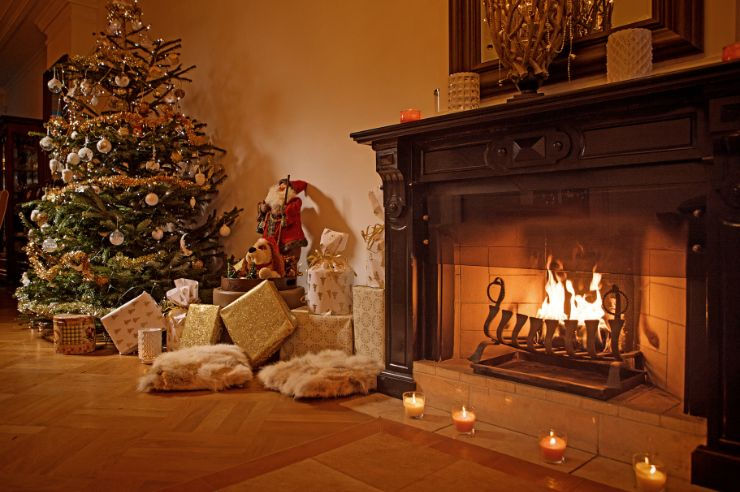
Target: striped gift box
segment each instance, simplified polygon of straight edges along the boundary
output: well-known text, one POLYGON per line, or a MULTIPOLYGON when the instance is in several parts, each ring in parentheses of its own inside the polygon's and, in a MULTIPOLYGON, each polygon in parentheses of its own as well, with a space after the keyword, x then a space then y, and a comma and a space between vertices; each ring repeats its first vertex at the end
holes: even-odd
POLYGON ((59 315, 55 315, 53 319, 54 344, 56 353, 67 354, 79 354, 93 352, 95 349, 95 320, 93 316, 74 314, 63 314, 59 315))

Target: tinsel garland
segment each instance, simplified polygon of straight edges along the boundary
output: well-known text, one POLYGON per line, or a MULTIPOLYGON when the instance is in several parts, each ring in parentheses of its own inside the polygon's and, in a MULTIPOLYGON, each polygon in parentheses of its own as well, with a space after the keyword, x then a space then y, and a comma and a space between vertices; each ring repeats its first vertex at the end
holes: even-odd
POLYGON ((56 197, 71 191, 76 193, 80 187, 97 185, 101 185, 112 188, 117 187, 143 187, 151 185, 166 185, 170 187, 175 186, 182 188, 193 187, 193 182, 185 180, 172 176, 158 176, 135 178, 123 175, 118 175, 114 176, 99 177, 67 185, 61 188, 48 190, 42 199, 53 202, 56 197))
POLYGON ((34 302, 29 300, 24 296, 18 295, 18 310, 23 313, 50 319, 56 314, 71 313, 83 314, 93 316, 99 318, 104 316, 109 313, 112 309, 93 306, 92 304, 86 303, 80 301, 68 302, 34 302))

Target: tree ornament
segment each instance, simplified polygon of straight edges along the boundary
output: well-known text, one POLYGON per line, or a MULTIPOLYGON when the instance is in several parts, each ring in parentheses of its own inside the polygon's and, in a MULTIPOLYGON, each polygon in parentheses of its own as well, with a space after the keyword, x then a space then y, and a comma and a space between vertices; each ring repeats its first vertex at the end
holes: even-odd
POLYGON ((157 240, 155 241, 159 241, 163 238, 164 234, 164 231, 159 227, 158 227, 153 230, 151 234, 153 239, 157 240))
POLYGON ((152 192, 149 192, 145 197, 145 203, 150 206, 156 206, 159 202, 159 198, 157 194, 152 192))
POLYGON ((128 76, 124 74, 120 75, 115 76, 114 80, 116 85, 121 88, 124 88, 128 86, 130 82, 130 80, 128 76))
POLYGON ((60 170, 62 165, 61 165, 60 161, 55 158, 51 158, 49 162, 49 166, 50 170, 52 173, 56 173, 60 170))
POLYGON ((109 239, 110 243, 115 246, 120 246, 124 241, 124 236, 122 232, 118 229, 116 229, 110 234, 109 239))
POLYGON ((154 160, 150 160, 145 163, 145 168, 150 171, 157 172, 160 168, 160 163, 154 160))
POLYGON ((70 152, 67 156, 66 161, 67 163, 72 165, 76 165, 80 163, 80 157, 77 152, 70 152))
POLYGON ((101 188, 100 187, 96 185, 92 185, 91 187, 93 191, 97 194, 100 194, 101 190, 101 188))
POLYGON ((164 101, 169 104, 173 104, 177 102, 177 99, 175 95, 171 92, 170 92, 164 97, 164 101))
POLYGON ((33 209, 30 215, 30 220, 34 222, 36 222, 41 212, 37 209, 33 209))
POLYGON ((24 272, 21 277, 21 282, 24 287, 27 287, 31 282, 28 276, 27 272, 24 272))
POLYGON ((70 137, 72 139, 76 139, 78 137, 79 133, 75 130, 71 132, 70 137))
POLYGON ((52 138, 49 135, 45 136, 39 140, 39 144, 42 149, 46 151, 48 151, 52 148, 53 142, 52 138))
POLYGON ((47 86, 52 93, 56 94, 60 93, 63 87, 63 83, 55 77, 54 77, 47 82, 47 86))
POLYGON ((203 186, 206 182, 206 177, 203 173, 199 172, 194 177, 196 185, 201 186, 203 186))
POLYGON ((126 137, 129 135, 129 131, 128 127, 122 126, 117 130, 117 134, 121 137, 126 137))
POLYGON ((58 247, 57 241, 53 238, 46 238, 42 243, 42 250, 47 253, 52 253, 56 251, 58 247))
POLYGON ((137 111, 140 115, 145 116, 150 112, 150 107, 149 103, 145 102, 141 102, 137 107, 137 111))
POLYGON ((188 249, 186 242, 186 236, 189 234, 185 233, 181 237, 179 242, 181 251, 184 256, 190 256, 194 253, 193 252, 192 250, 188 249))
POLYGON ((112 145, 111 143, 107 138, 103 137, 97 142, 96 147, 98 151, 104 154, 106 154, 112 150, 112 145))
POLYGON ((93 151, 87 147, 83 147, 78 151, 78 155, 82 161, 87 162, 91 161, 93 157, 93 151))
POLYGON ((92 91, 93 86, 90 80, 86 79, 84 79, 80 84, 80 90, 83 95, 88 96, 89 96, 92 91))
POLYGON ((175 163, 179 163, 182 159, 182 157, 181 153, 177 151, 173 151, 170 156, 171 160, 175 163))
POLYGON ((74 176, 74 174, 72 170, 68 168, 66 168, 62 171, 61 176, 64 183, 69 183, 73 180, 74 176))
POLYGON ((134 30, 139 30, 143 28, 144 27, 144 23, 139 19, 137 19, 132 22, 132 26, 134 30))
POLYGON ((196 197, 191 197, 190 202, 189 200, 190 207, 194 209, 196 206, 197 202, 195 198, 196 197))
POLYGON ((93 96, 90 100, 90 104, 93 106, 97 106, 99 102, 99 100, 97 96, 93 96))
POLYGON ((220 227, 219 232, 220 236, 224 237, 228 237, 231 233, 231 228, 226 224, 224 224, 220 227))
POLYGON ((202 260, 198 259, 192 262, 192 268, 198 270, 202 269, 204 268, 204 264, 202 260))

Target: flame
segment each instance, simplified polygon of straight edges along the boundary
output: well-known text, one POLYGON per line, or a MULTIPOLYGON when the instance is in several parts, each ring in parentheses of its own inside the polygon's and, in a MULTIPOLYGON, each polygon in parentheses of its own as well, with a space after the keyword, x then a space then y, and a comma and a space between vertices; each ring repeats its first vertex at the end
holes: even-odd
POLYGON ((551 269, 552 257, 550 256, 547 263, 547 279, 545 287, 546 297, 537 313, 537 317, 544 319, 555 319, 560 321, 571 320, 578 320, 579 325, 584 325, 586 320, 602 319, 605 313, 602 307, 602 297, 600 292, 602 275, 596 271, 596 265, 593 270, 588 293, 581 294, 576 293, 571 281, 566 279, 564 283, 551 269), (566 314, 566 292, 570 294, 570 312, 566 314), (586 299, 589 293, 595 293, 593 302, 586 299))

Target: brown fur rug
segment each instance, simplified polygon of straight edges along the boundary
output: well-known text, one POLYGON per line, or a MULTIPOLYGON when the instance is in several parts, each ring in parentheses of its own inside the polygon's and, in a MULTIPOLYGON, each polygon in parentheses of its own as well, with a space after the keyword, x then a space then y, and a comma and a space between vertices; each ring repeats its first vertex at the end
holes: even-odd
POLYGON ((251 380, 253 376, 247 357, 239 346, 220 344, 218 345, 196 346, 162 354, 156 358, 148 373, 140 378, 138 388, 142 392, 153 391, 200 390, 205 389, 217 391, 233 386, 240 386, 251 380))
POLYGON ((328 398, 360 393, 365 394, 376 388, 376 377, 382 369, 382 365, 369 357, 357 355, 350 356, 340 350, 325 350, 315 354, 307 354, 263 368, 258 375, 258 379, 268 388, 296 398, 310 398, 315 397, 328 398))

